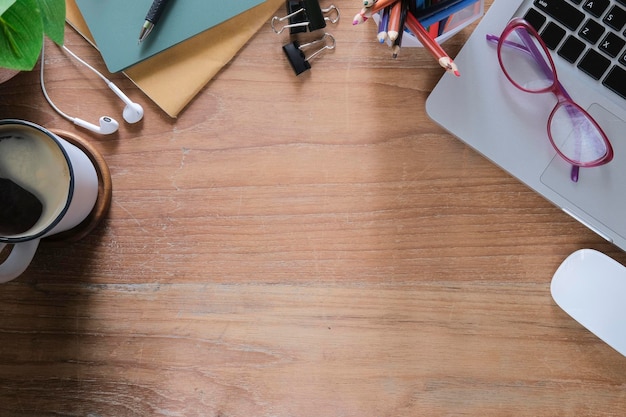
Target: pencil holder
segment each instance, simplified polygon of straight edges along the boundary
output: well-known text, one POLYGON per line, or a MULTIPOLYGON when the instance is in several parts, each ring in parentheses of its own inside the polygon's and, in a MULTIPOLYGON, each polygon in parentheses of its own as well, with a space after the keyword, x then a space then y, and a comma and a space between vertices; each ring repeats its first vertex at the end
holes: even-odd
MULTIPOLYGON (((484 0, 441 0, 428 6, 429 0, 417 0, 410 3, 409 11, 414 15, 421 24, 438 43, 442 43, 481 17, 484 13, 484 0)), ((423 47, 422 43, 409 31, 405 30, 402 37, 401 47, 423 47)), ((381 16, 385 11, 383 10, 372 15, 372 17, 378 30, 381 20, 381 16)), ((381 43, 385 41, 384 39, 379 39, 381 43)))

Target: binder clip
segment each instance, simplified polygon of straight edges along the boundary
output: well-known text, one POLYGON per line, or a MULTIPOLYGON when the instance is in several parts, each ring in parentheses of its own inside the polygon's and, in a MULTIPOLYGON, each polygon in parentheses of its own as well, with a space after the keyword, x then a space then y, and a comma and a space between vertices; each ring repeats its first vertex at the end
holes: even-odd
POLYGON ((339 11, 336 6, 332 5, 328 8, 322 9, 319 4, 318 0, 287 0, 286 4, 287 8, 287 15, 283 17, 274 16, 271 21, 271 26, 274 32, 278 34, 282 33, 287 27, 290 31, 290 34, 294 34, 309 31, 314 31, 326 27, 326 21, 333 23, 339 22, 339 11), (279 28, 276 27, 277 22, 282 22, 288 20, 289 23, 279 28), (325 14, 330 14, 330 16, 325 16, 325 14))
POLYGON ((283 50, 287 57, 296 75, 299 75, 311 68, 309 61, 314 58, 326 49, 334 49, 336 44, 335 39, 332 35, 325 33, 320 39, 301 45, 296 40, 283 46, 283 50), (303 50, 310 47, 322 43, 324 45, 307 58, 303 50))

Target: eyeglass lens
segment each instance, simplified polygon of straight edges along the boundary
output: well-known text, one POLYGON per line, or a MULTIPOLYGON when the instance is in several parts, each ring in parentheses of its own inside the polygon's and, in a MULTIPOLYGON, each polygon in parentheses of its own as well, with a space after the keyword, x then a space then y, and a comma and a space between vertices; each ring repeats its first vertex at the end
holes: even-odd
POLYGON ((603 139, 601 134, 586 114, 579 108, 570 103, 566 102, 559 105, 554 111, 549 125, 550 131, 550 135, 555 147, 565 156, 581 165, 591 165, 603 159, 608 154, 607 144, 603 139))
POLYGON ((504 45, 500 51, 500 58, 503 69, 511 81, 520 89, 531 92, 535 92, 544 91, 549 88, 554 84, 554 74, 544 48, 534 36, 524 28, 521 27, 509 32, 507 36, 503 39, 504 45))

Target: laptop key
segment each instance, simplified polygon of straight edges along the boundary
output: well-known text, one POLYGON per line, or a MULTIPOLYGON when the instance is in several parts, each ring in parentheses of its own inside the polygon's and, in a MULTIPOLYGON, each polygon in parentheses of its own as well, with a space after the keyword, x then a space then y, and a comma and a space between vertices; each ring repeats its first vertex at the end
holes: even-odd
POLYGON ((578 39, 570 35, 563 44, 559 50, 558 54, 570 63, 574 63, 578 59, 585 49, 586 47, 584 43, 578 39))
POLYGON ((626 10, 621 8, 618 6, 613 6, 609 13, 604 17, 603 21, 614 30, 619 31, 626 25, 626 10))
POLYGON ((585 14, 564 0, 534 0, 534 6, 541 10, 571 30, 576 30, 585 18, 585 14))
POLYGON ((610 4, 610 0, 587 0, 584 5, 583 8, 596 17, 600 17, 608 7, 610 4))
POLYGON ((604 85, 619 95, 626 100, 626 82, 623 81, 626 80, 626 70, 618 66, 614 66, 611 70, 608 75, 603 82, 603 86, 604 85))
POLYGON ((550 22, 542 32, 540 36, 546 45, 549 49, 554 50, 565 36, 566 32, 565 30, 554 23, 550 22))
POLYGON ((581 70, 593 78, 599 80, 603 75, 606 71, 610 65, 611 61, 594 50, 588 50, 579 63, 578 66, 581 70))
POLYGON ((590 43, 593 44, 597 43, 600 38, 603 34, 605 30, 603 26, 590 18, 583 26, 579 32, 580 37, 590 43))
POLYGON ((626 41, 613 33, 609 32, 605 38, 601 41, 599 45, 599 49, 604 52, 611 57, 617 57, 620 52, 626 44, 626 41))
POLYGON ((547 18, 542 14, 535 9, 534 8, 530 8, 525 15, 524 19, 530 23, 533 28, 539 32, 544 23, 546 22, 547 18))

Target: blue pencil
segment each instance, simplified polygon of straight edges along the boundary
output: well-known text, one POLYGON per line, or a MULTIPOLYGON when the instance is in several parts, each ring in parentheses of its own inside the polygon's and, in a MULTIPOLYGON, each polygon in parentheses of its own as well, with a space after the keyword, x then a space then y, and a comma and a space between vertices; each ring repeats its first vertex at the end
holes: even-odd
POLYGON ((445 20, 453 14, 479 1, 480 0, 444 0, 424 10, 416 10, 413 14, 425 28, 433 24, 445 20))
POLYGON ((384 43, 387 37, 387 30, 389 18, 389 12, 390 6, 386 6, 380 13, 380 19, 378 29, 378 33, 377 37, 380 43, 384 43))
POLYGON ((439 22, 439 25, 437 37, 443 35, 444 31, 445 31, 447 22, 449 19, 449 17, 447 17, 445 18, 439 22))

